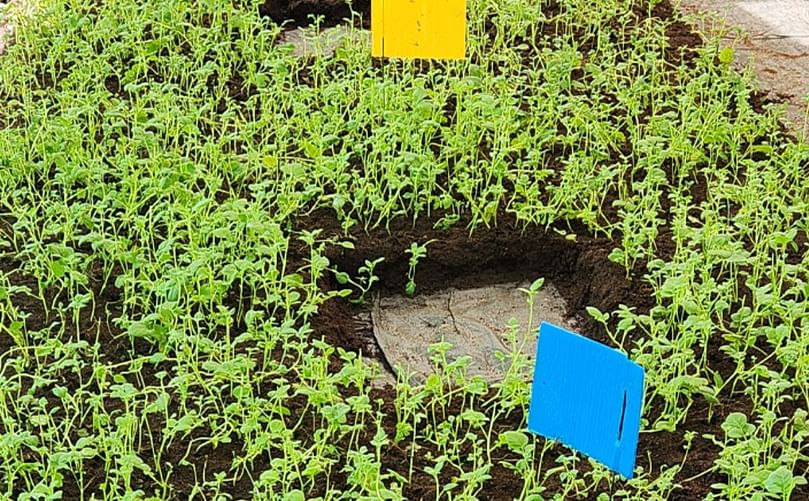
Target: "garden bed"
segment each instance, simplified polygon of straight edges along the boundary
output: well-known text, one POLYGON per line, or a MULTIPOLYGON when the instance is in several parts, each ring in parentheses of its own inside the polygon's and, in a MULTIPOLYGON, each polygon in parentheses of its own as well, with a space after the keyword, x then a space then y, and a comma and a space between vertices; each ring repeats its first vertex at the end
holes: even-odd
MULTIPOLYGON (((333 54, 296 54, 283 46, 283 30, 306 26, 309 14, 324 14, 324 27, 351 17, 340 2, 243 2, 238 5, 53 4, 59 23, 25 27, 0 66, 0 165, 8 173, 0 178, 0 434, 6 439, 0 464, 6 496, 61 492, 63 499, 302 499, 320 496, 422 499, 451 495, 493 499, 543 497, 682 499, 762 493, 807 498, 805 439, 806 359, 802 358, 806 260, 807 146, 791 142, 748 81, 730 70, 727 54, 707 45, 674 15, 669 2, 595 4, 586 12, 569 2, 470 4, 470 60, 460 63, 371 60, 364 39, 349 40, 333 54), (647 390, 635 479, 627 483, 560 445, 524 433, 531 363, 514 352, 515 373, 488 381, 473 377, 448 358, 424 382, 371 384, 388 366, 367 319, 376 297, 391 298, 410 289, 415 300, 440 292, 538 280, 554 285, 579 333, 623 351, 647 370, 647 390), (427 250, 414 267, 408 251, 414 244, 427 250)), ((363 23, 367 25, 367 3, 356 3, 363 23)))
MULTIPOLYGON (((465 289, 532 277, 543 277, 552 282, 564 299, 582 334, 613 346, 604 328, 587 313, 587 306, 610 312, 624 304, 643 314, 652 306, 650 285, 642 280, 638 270, 627 277, 624 268, 607 259, 613 244, 607 239, 581 235, 575 241, 554 233, 502 223, 492 230, 480 229, 470 236, 460 225, 449 230, 433 230, 431 222, 424 221, 411 228, 406 225, 388 232, 356 233, 353 250, 335 250, 330 257, 339 268, 352 273, 370 259, 386 258, 375 268, 379 283, 373 290, 391 296, 405 289, 409 265, 405 249, 414 241, 434 241, 418 267, 416 297, 451 288, 465 289)), ((102 276, 91 277, 96 299, 94 311, 84 311, 76 327, 66 322, 60 337, 65 341, 98 343, 100 359, 109 365, 124 364, 135 356, 153 357, 153 346, 139 339, 132 345, 125 333, 114 327, 114 320, 120 314, 121 292, 114 287, 101 288, 102 276)), ((365 355, 385 368, 390 366, 375 343, 371 326, 359 320, 369 306, 337 298, 323 304, 313 320, 312 339, 322 339, 332 346, 365 355)), ((732 412, 750 412, 750 401, 740 393, 720 395, 721 403, 710 408, 704 403, 698 403, 680 427, 695 435, 680 475, 687 478, 710 469, 720 449, 701 435, 705 434, 722 435, 722 420, 732 412)), ((177 465, 172 473, 172 499, 190 499, 197 485, 195 467, 183 461, 206 465, 206 475, 229 472, 233 458, 241 451, 237 445, 204 446, 188 457, 187 441, 205 437, 193 432, 187 439, 164 450, 163 462, 177 465)), ((402 493, 407 500, 433 496, 435 481, 424 469, 432 464, 425 458, 441 455, 433 443, 418 441, 403 448, 394 446, 383 449, 381 467, 407 477, 411 453, 416 452, 413 475, 402 493)), ((674 433, 641 433, 637 462, 650 472, 685 461, 682 431, 674 433)), ((23 385, 23 389, 48 400, 54 417, 60 417, 62 405, 52 394, 60 384, 72 391, 93 379, 89 364, 74 372, 69 369, 59 371, 58 385, 23 385)), ((511 499, 523 482, 511 470, 496 465, 487 484, 477 495, 482 499, 511 499)), ((95 492, 107 469, 103 462, 91 460, 84 463, 82 473, 87 482, 81 490, 70 475, 65 476, 64 497, 72 499, 95 492)), ((384 386, 370 390, 370 396, 382 403, 383 428, 390 437, 396 435, 396 389, 383 377, 384 386)), ((60 319, 46 314, 38 300, 21 295, 15 297, 16 305, 32 314, 26 321, 28 331, 37 332, 62 324, 60 319)), ((714 473, 700 476, 674 492, 670 499, 696 499, 704 497, 722 476, 714 473)), ((551 470, 560 456, 583 475, 592 470, 588 463, 557 445, 537 468, 551 470)), ((139 390, 161 384, 154 374, 175 369, 170 361, 160 361, 131 381, 139 390)), ((526 416, 515 410, 499 418, 492 428, 498 433, 523 429, 526 416)), ((16 272, 20 263, 6 259, 2 264, 14 285, 35 288, 35 281, 16 272)), ((733 369, 717 343, 707 352, 711 366, 729 374, 733 369)), ((252 486, 248 476, 222 489, 237 499, 249 499, 252 486)), ((311 447, 318 428, 305 423, 295 432, 303 447, 311 447)), ((334 219, 326 216, 307 218, 304 227, 332 229, 339 236, 334 219)), ((306 400, 299 397, 287 401, 291 427, 306 408, 306 400)), ((594 499, 599 492, 614 493, 625 488, 623 481, 616 484, 597 483, 586 497, 594 499)), ((133 487, 150 492, 159 487, 143 475, 133 476, 133 487)), ((350 488, 347 473, 334 474, 329 489, 350 488)), ((436 419, 440 422, 465 410, 456 403, 444 409, 436 419)), ((661 415, 663 408, 654 406, 643 417, 647 424, 661 415)), ((157 431, 168 425, 164 420, 152 418, 149 425, 157 431)), ((520 457, 507 451, 499 451, 502 461, 516 461, 520 457)), ((322 286, 327 290, 341 287, 333 277, 322 286)), ((112 414, 120 405, 111 398, 106 410, 112 414)), ((550 493, 562 487, 552 481, 544 486, 550 493)), ((440 484, 452 482, 451 474, 442 474, 440 484)), ((253 465, 258 472, 270 465, 260 461, 253 465)), ((473 407, 482 412, 492 411, 481 403, 473 407)), ((322 488, 314 488, 308 495, 324 494, 322 488)), ((246 347, 244 354, 255 358, 256 352, 246 347)), ((182 416, 180 409, 172 405, 173 415, 182 416)), ((340 365, 335 357, 330 361, 336 371, 340 365)), ((48 303, 55 299, 46 292, 48 303)), ((349 389, 344 396, 355 396, 349 389)), ((372 440, 371 434, 360 440, 372 440)))

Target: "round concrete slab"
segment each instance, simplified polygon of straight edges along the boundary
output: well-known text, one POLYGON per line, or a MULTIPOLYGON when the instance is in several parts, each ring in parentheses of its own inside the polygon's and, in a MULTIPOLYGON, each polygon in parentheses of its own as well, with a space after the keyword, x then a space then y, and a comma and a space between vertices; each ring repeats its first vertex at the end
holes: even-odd
POLYGON ((468 371, 469 375, 479 375, 491 382, 500 381, 508 368, 497 354, 520 350, 530 358, 535 355, 537 330, 541 320, 569 329, 575 328, 575 323, 567 317, 565 301, 552 285, 546 283, 534 299, 533 318, 529 319, 530 313, 526 294, 518 289, 530 284, 511 283, 464 290, 450 289, 413 298, 402 296, 378 298, 374 303, 371 314, 374 336, 390 366, 403 368, 417 381, 422 381, 435 370, 427 348, 432 344, 444 341, 453 345, 446 356, 451 361, 465 354, 472 358, 468 371), (516 320, 518 328, 511 342, 509 322, 516 320))
POLYGON ((300 27, 284 31, 281 35, 280 44, 290 44, 293 48, 292 55, 299 57, 306 57, 320 55, 328 57, 334 54, 337 49, 348 40, 365 40, 370 44, 370 32, 345 25, 340 25, 326 28, 317 31, 314 27, 300 28, 300 27))

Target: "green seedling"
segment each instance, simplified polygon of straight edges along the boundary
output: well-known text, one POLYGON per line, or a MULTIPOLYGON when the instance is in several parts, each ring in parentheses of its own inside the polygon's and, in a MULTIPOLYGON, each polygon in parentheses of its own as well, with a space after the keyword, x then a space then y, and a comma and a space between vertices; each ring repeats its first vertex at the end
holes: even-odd
POLYGON ((416 287, 415 276, 416 278, 416 271, 419 261, 427 256, 427 246, 435 241, 434 239, 428 241, 423 244, 419 244, 415 242, 411 243, 411 247, 404 252, 410 256, 408 262, 409 266, 408 275, 407 274, 408 281, 405 287, 405 291, 407 295, 411 296, 415 293, 416 287))
POLYGON ((358 269, 359 276, 356 280, 351 278, 349 274, 335 270, 334 272, 337 282, 342 285, 349 284, 359 290, 359 296, 350 300, 352 302, 358 304, 364 303, 371 288, 379 279, 375 273, 376 266, 385 260, 383 256, 374 260, 365 260, 365 264, 358 269))
MULTIPOLYGON (((680 47, 682 20, 655 0, 468 1, 468 59, 442 62, 387 61, 370 63, 368 41, 351 25, 335 53, 296 57, 283 21, 256 2, 155 0, 37 2, 31 21, 11 7, 16 27, 0 65, 0 499, 229 500, 248 484, 259 499, 481 499, 501 494, 505 474, 517 500, 574 499, 661 500, 703 491, 707 478, 713 499, 787 500, 806 497, 809 390, 809 246, 809 145, 784 135, 778 106, 760 110, 753 71, 738 73, 720 32, 699 47, 680 47), (379 280, 381 259, 365 261, 354 277, 335 269, 333 255, 355 250, 338 238, 370 231, 375 239, 409 224, 448 232, 465 225, 472 240, 484 229, 507 245, 524 228, 524 239, 548 230, 535 244, 544 277, 571 274, 586 283, 558 282, 572 290, 587 287, 586 307, 601 335, 647 369, 643 431, 656 444, 686 439, 687 458, 660 456, 665 447, 640 449, 637 476, 628 483, 548 442, 522 436, 530 394, 525 326, 502 319, 509 352, 496 355, 510 369, 503 380, 490 383, 474 373, 475 364, 440 343, 431 349, 436 373, 420 382, 400 373, 397 383, 384 391, 368 384, 377 372, 371 346, 353 341, 350 353, 328 323, 336 295, 366 304, 379 280), (616 304, 614 294, 631 289, 645 306, 616 304), (603 284, 604 270, 618 267, 628 282, 603 284), (605 259, 585 273, 575 267, 595 255, 605 259), (696 421, 709 437, 691 433, 696 421)), ((410 245, 406 292, 412 296, 429 243, 410 245)), ((525 289, 533 322, 541 280, 525 289)), ((314 16, 315 31, 334 21, 314 16)))

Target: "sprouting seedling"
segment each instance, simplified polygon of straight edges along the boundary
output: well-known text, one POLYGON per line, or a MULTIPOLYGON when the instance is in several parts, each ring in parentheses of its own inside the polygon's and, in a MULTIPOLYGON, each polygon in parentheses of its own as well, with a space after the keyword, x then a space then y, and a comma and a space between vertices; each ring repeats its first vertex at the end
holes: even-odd
POLYGON ((412 296, 415 292, 416 287, 415 278, 417 265, 421 259, 427 256, 427 246, 436 240, 432 239, 420 245, 414 241, 409 248, 405 252, 410 255, 409 261, 408 282, 405 289, 407 295, 412 296))
POLYGON ((342 285, 348 284, 352 285, 358 289, 360 293, 359 297, 349 300, 353 303, 358 304, 364 303, 366 297, 371 288, 379 279, 374 273, 376 266, 384 260, 384 257, 380 257, 374 260, 366 260, 363 266, 358 269, 359 276, 356 280, 352 279, 348 273, 338 271, 334 270, 335 276, 338 283, 342 285))
MULTIPOLYGON (((529 309, 528 329, 532 328, 534 320, 535 304, 535 299, 543 286, 545 281, 544 277, 539 277, 531 283, 528 288, 519 288, 518 290, 527 295, 526 299, 529 309)), ((527 339, 525 337, 519 350, 522 350, 527 339)))
POLYGON ((541 277, 532 282, 528 288, 519 288, 519 291, 525 293, 527 296, 527 300, 529 304, 533 304, 535 296, 539 294, 540 290, 544 284, 545 278, 541 277))

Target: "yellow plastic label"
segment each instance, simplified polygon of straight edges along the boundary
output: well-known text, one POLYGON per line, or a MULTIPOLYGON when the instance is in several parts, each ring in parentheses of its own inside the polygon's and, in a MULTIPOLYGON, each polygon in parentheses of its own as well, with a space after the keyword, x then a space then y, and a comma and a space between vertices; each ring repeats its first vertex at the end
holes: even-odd
POLYGON ((466 0, 372 0, 372 53, 374 57, 433 59, 461 59, 465 58, 466 42, 466 0))

